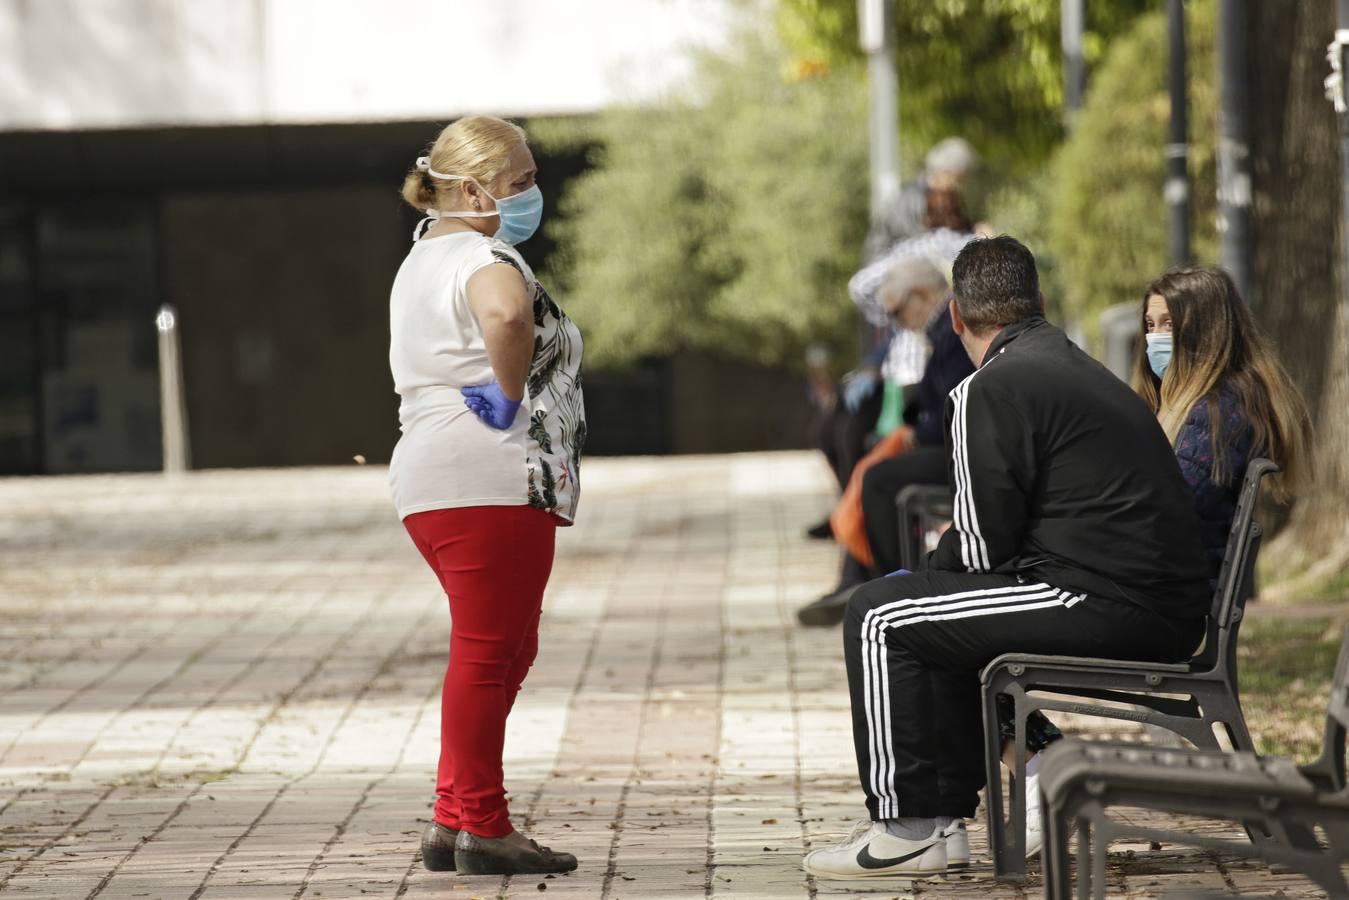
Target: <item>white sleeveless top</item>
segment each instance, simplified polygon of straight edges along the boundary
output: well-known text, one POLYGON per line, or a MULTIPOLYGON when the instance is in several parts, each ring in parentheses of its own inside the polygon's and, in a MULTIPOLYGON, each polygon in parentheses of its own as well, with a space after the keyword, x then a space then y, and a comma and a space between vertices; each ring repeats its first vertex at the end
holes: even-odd
POLYGON ((574 519, 579 493, 579 465, 586 432, 581 382, 582 339, 576 326, 551 299, 515 249, 505 242, 467 231, 417 240, 398 271, 390 298, 390 367, 401 402, 399 412, 401 437, 392 455, 389 479, 399 518, 425 510, 485 505, 528 505, 554 513, 569 523, 574 519), (495 263, 509 263, 522 273, 534 302, 535 346, 524 400, 511 426, 502 431, 489 426, 468 409, 458 388, 493 382, 482 330, 467 301, 466 285, 477 270, 495 263))

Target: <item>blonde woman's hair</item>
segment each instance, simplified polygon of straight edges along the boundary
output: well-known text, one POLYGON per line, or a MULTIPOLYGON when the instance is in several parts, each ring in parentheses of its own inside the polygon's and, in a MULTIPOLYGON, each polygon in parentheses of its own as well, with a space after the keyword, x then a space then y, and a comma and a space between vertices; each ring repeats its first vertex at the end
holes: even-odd
MULTIPOLYGON (((517 145, 526 143, 525 133, 520 127, 495 116, 476 115, 460 119, 444 128, 426 152, 430 168, 440 173, 471 177, 482 187, 488 188, 506 166, 508 156, 517 145)), ((403 199, 417 210, 462 208, 462 181, 437 179, 414 165, 405 177, 402 192, 403 199)))
POLYGON ((1173 445, 1196 403, 1207 402, 1212 431, 1213 481, 1222 483, 1233 474, 1225 471, 1226 457, 1218 399, 1221 388, 1232 391, 1253 431, 1254 452, 1272 459, 1282 470, 1272 483, 1275 495, 1285 500, 1300 484, 1311 440, 1310 418, 1305 403, 1226 272, 1213 268, 1186 268, 1167 272, 1148 285, 1143 294, 1141 318, 1146 333, 1147 298, 1160 295, 1166 302, 1171 319, 1173 340, 1172 358, 1161 380, 1151 370, 1142 340, 1136 357, 1132 386, 1154 412, 1173 445))

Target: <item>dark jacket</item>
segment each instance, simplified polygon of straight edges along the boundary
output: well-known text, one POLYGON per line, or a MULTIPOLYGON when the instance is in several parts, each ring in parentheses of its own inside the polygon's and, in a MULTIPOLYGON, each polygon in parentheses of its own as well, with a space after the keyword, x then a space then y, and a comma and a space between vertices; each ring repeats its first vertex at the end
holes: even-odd
POLYGON ((1253 451, 1254 432, 1241 407, 1235 390, 1220 387, 1216 393, 1195 405, 1177 436, 1175 452, 1181 471, 1193 494, 1194 507, 1200 523, 1200 536, 1209 568, 1208 576, 1216 584, 1245 472, 1253 451), (1215 482, 1213 478, 1215 462, 1213 443, 1215 406, 1218 417, 1219 452, 1222 456, 1222 480, 1215 482))
POLYGON ((943 413, 946 397, 957 385, 976 370, 952 326, 949 305, 943 304, 940 312, 925 330, 931 346, 931 354, 925 366, 922 377, 913 394, 913 399, 905 413, 905 421, 914 426, 917 443, 926 446, 941 446, 945 439, 943 413))
POLYGON ((1201 619, 1210 602, 1207 572, 1191 497, 1165 433, 1140 397, 1040 316, 1007 327, 995 338, 981 367, 952 392, 945 406, 955 517, 931 558, 933 568, 951 571, 1022 573, 1070 592, 1130 601, 1176 619, 1201 619))

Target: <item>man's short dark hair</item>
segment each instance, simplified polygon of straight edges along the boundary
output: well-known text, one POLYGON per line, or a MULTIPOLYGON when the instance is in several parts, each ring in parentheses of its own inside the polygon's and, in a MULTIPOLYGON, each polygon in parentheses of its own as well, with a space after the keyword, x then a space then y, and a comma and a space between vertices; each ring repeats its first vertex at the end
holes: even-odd
POLYGON ((1010 236, 1002 235, 997 237, 972 240, 963 247, 953 264, 953 291, 960 316, 971 331, 981 333, 1043 314, 1037 273, 1034 256, 1028 248, 1010 236))

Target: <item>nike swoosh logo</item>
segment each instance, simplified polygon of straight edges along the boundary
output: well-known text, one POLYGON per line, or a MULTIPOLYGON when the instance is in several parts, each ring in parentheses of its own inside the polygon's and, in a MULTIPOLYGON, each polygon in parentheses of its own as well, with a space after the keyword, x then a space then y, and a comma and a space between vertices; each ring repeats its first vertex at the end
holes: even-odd
POLYGON ((873 870, 897 865, 915 858, 923 854, 935 844, 935 842, 924 846, 915 851, 905 855, 893 858, 881 859, 872 856, 869 851, 869 845, 863 847, 857 856, 857 862, 863 868, 873 870))

